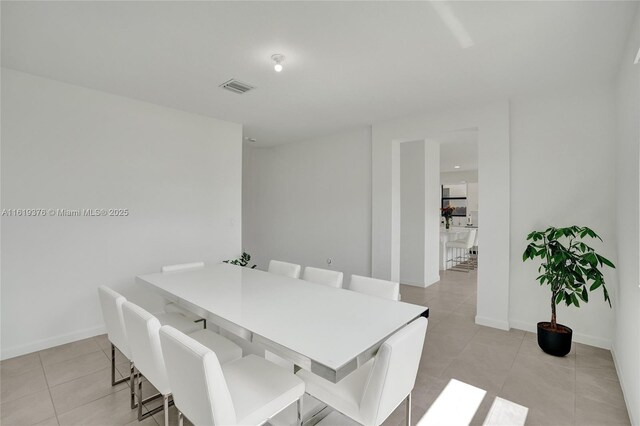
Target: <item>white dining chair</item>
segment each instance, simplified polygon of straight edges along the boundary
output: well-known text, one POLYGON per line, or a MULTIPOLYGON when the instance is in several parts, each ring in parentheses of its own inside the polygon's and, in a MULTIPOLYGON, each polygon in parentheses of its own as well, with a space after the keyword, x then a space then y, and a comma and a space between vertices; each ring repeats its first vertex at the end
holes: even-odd
POLYGON ((343 280, 343 273, 338 271, 328 270, 319 268, 311 267, 305 267, 302 277, 303 280, 336 288, 342 288, 343 280))
POLYGON ((269 264, 268 271, 270 273, 285 276, 296 279, 300 277, 301 270, 301 266, 299 265, 281 261, 271 260, 269 264))
MULTIPOLYGON (((406 326, 387 339, 380 347, 375 357, 337 383, 330 382, 306 370, 301 370, 296 374, 306 382, 306 392, 359 424, 369 426, 380 426, 402 402, 406 400, 406 424, 411 426, 411 394, 415 383, 428 322, 426 318, 421 317, 406 326)), ((321 420, 319 424, 323 426, 334 426, 321 420)))
MULTIPOLYGON (((138 422, 164 409, 165 426, 168 426, 169 416, 169 399, 171 392, 163 355, 160 344, 159 332, 161 325, 157 318, 142 308, 130 302, 124 302, 122 306, 124 321, 130 347, 134 368, 137 373, 137 384, 138 422), (159 394, 146 399, 150 400, 161 395, 163 399, 163 405, 158 407, 143 414, 142 409, 142 376, 159 391, 159 394)), ((221 363, 227 362, 241 358, 242 354, 241 348, 229 340, 209 330, 203 329, 190 329, 190 336, 211 350, 215 351, 221 363)), ((194 323, 181 316, 181 321, 175 321, 173 325, 176 325, 183 329, 194 323)))
POLYGON ((183 416, 196 425, 261 425, 272 417, 292 404, 296 403, 298 410, 298 425, 300 425, 300 402, 305 390, 304 382, 294 374, 286 371, 262 358, 252 355, 221 365, 218 355, 183 333, 169 326, 163 326, 160 330, 160 340, 167 367, 168 376, 174 399, 179 415, 179 426, 183 425, 183 416))
MULTIPOLYGON (((177 313, 183 315, 188 319, 195 322, 203 322, 203 327, 207 329, 207 324, 206 319, 200 317, 188 310, 172 302, 168 302, 164 307, 164 311, 167 312, 177 313)), ((203 268, 205 264, 201 261, 195 262, 162 266, 161 271, 163 273, 167 273, 183 271, 187 270, 203 268)))
MULTIPOLYGON (((130 362, 130 371, 133 371, 133 366, 131 362, 131 356, 122 315, 122 305, 127 299, 123 296, 104 285, 98 287, 98 293, 104 320, 106 326, 108 339, 111 344, 111 385, 114 386, 130 379, 130 375, 116 381, 116 354, 115 350, 118 349, 130 362)), ((131 400, 132 408, 134 408, 133 385, 133 380, 130 384, 131 392, 131 400)))
POLYGON ((356 275, 352 275, 349 287, 350 290, 375 296, 397 301, 400 300, 400 288, 399 283, 390 281, 367 277, 356 275))
MULTIPOLYGON (((131 409, 138 407, 135 401, 134 384, 134 369, 129 341, 124 321, 122 305, 128 301, 125 297, 106 286, 103 285, 98 287, 98 292, 107 331, 108 338, 111 343, 111 384, 114 386, 127 380, 129 381, 131 397, 131 409), (130 365, 130 375, 120 380, 115 380, 115 351, 116 347, 129 361, 130 365)), ((171 324, 184 331, 189 332, 199 329, 199 326, 187 320, 181 315, 174 313, 162 313, 157 315, 157 317, 161 324, 171 324)))
POLYGON ((470 256, 469 252, 474 245, 476 233, 476 229, 470 229, 462 238, 447 243, 446 245, 448 256, 447 263, 451 262, 452 266, 450 269, 465 272, 469 272, 474 266, 469 262, 470 256))

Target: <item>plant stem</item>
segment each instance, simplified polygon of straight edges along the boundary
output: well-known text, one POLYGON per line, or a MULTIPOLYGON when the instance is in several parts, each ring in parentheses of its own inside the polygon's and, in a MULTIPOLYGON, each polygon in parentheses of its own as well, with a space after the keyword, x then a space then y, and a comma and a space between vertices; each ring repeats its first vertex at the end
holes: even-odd
MULTIPOLYGON (((551 282, 550 283, 552 289, 551 304, 552 315, 551 320, 551 329, 557 329, 556 314, 556 306, 555 299, 557 294, 554 290, 553 292, 554 284, 555 283, 551 282)), ((543 235, 545 250, 545 258, 547 267, 549 267, 551 260, 549 249, 549 244, 546 235, 543 235)))
POLYGON ((552 315, 551 320, 551 326, 552 330, 557 328, 556 317, 556 302, 555 304, 556 293, 552 291, 551 304, 552 315))

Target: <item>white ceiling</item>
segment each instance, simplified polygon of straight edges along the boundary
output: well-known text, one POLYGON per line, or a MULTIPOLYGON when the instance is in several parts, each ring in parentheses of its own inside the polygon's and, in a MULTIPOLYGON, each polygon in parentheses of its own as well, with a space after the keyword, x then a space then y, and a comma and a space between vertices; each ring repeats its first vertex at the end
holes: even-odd
POLYGON ((464 130, 447 133, 437 137, 429 138, 430 141, 440 142, 440 171, 444 172, 463 171, 478 170, 478 157, 477 130, 473 129, 471 130, 464 130), (461 167, 458 169, 454 168, 457 164, 461 167))
POLYGON ((563 85, 604 82, 614 77, 637 3, 633 2, 457 2, 432 4, 427 2, 93 2, 1 2, 2 66, 104 91, 244 124, 244 133, 264 145, 303 140, 426 110, 486 101, 563 85), (233 77, 257 86, 255 91, 240 96, 218 89, 218 85, 233 77), (274 73, 270 57, 274 52, 286 55, 283 73, 274 73))

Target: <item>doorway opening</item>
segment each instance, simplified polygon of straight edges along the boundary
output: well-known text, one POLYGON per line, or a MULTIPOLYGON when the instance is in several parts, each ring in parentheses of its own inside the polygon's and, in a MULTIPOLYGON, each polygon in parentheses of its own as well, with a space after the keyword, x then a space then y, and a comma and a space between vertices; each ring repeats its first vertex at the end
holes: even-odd
POLYGON ((399 220, 399 280, 401 284, 419 287, 428 287, 446 277, 447 281, 460 283, 455 290, 469 296, 469 302, 476 303, 479 227, 478 133, 476 128, 445 132, 422 140, 398 142, 399 220), (442 208, 450 208, 452 215, 448 221, 442 215, 442 208))

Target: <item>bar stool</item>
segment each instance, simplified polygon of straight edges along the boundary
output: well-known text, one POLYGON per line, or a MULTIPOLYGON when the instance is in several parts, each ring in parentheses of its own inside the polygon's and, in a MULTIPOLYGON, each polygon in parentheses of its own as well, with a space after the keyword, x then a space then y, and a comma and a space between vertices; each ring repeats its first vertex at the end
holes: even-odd
POLYGON ((477 229, 469 229, 469 231, 465 237, 460 239, 449 242, 446 245, 448 258, 447 263, 451 262, 452 266, 450 269, 464 272, 468 272, 474 267, 469 262, 470 256, 469 252, 474 243, 477 229), (455 251, 455 255, 451 254, 455 251))

